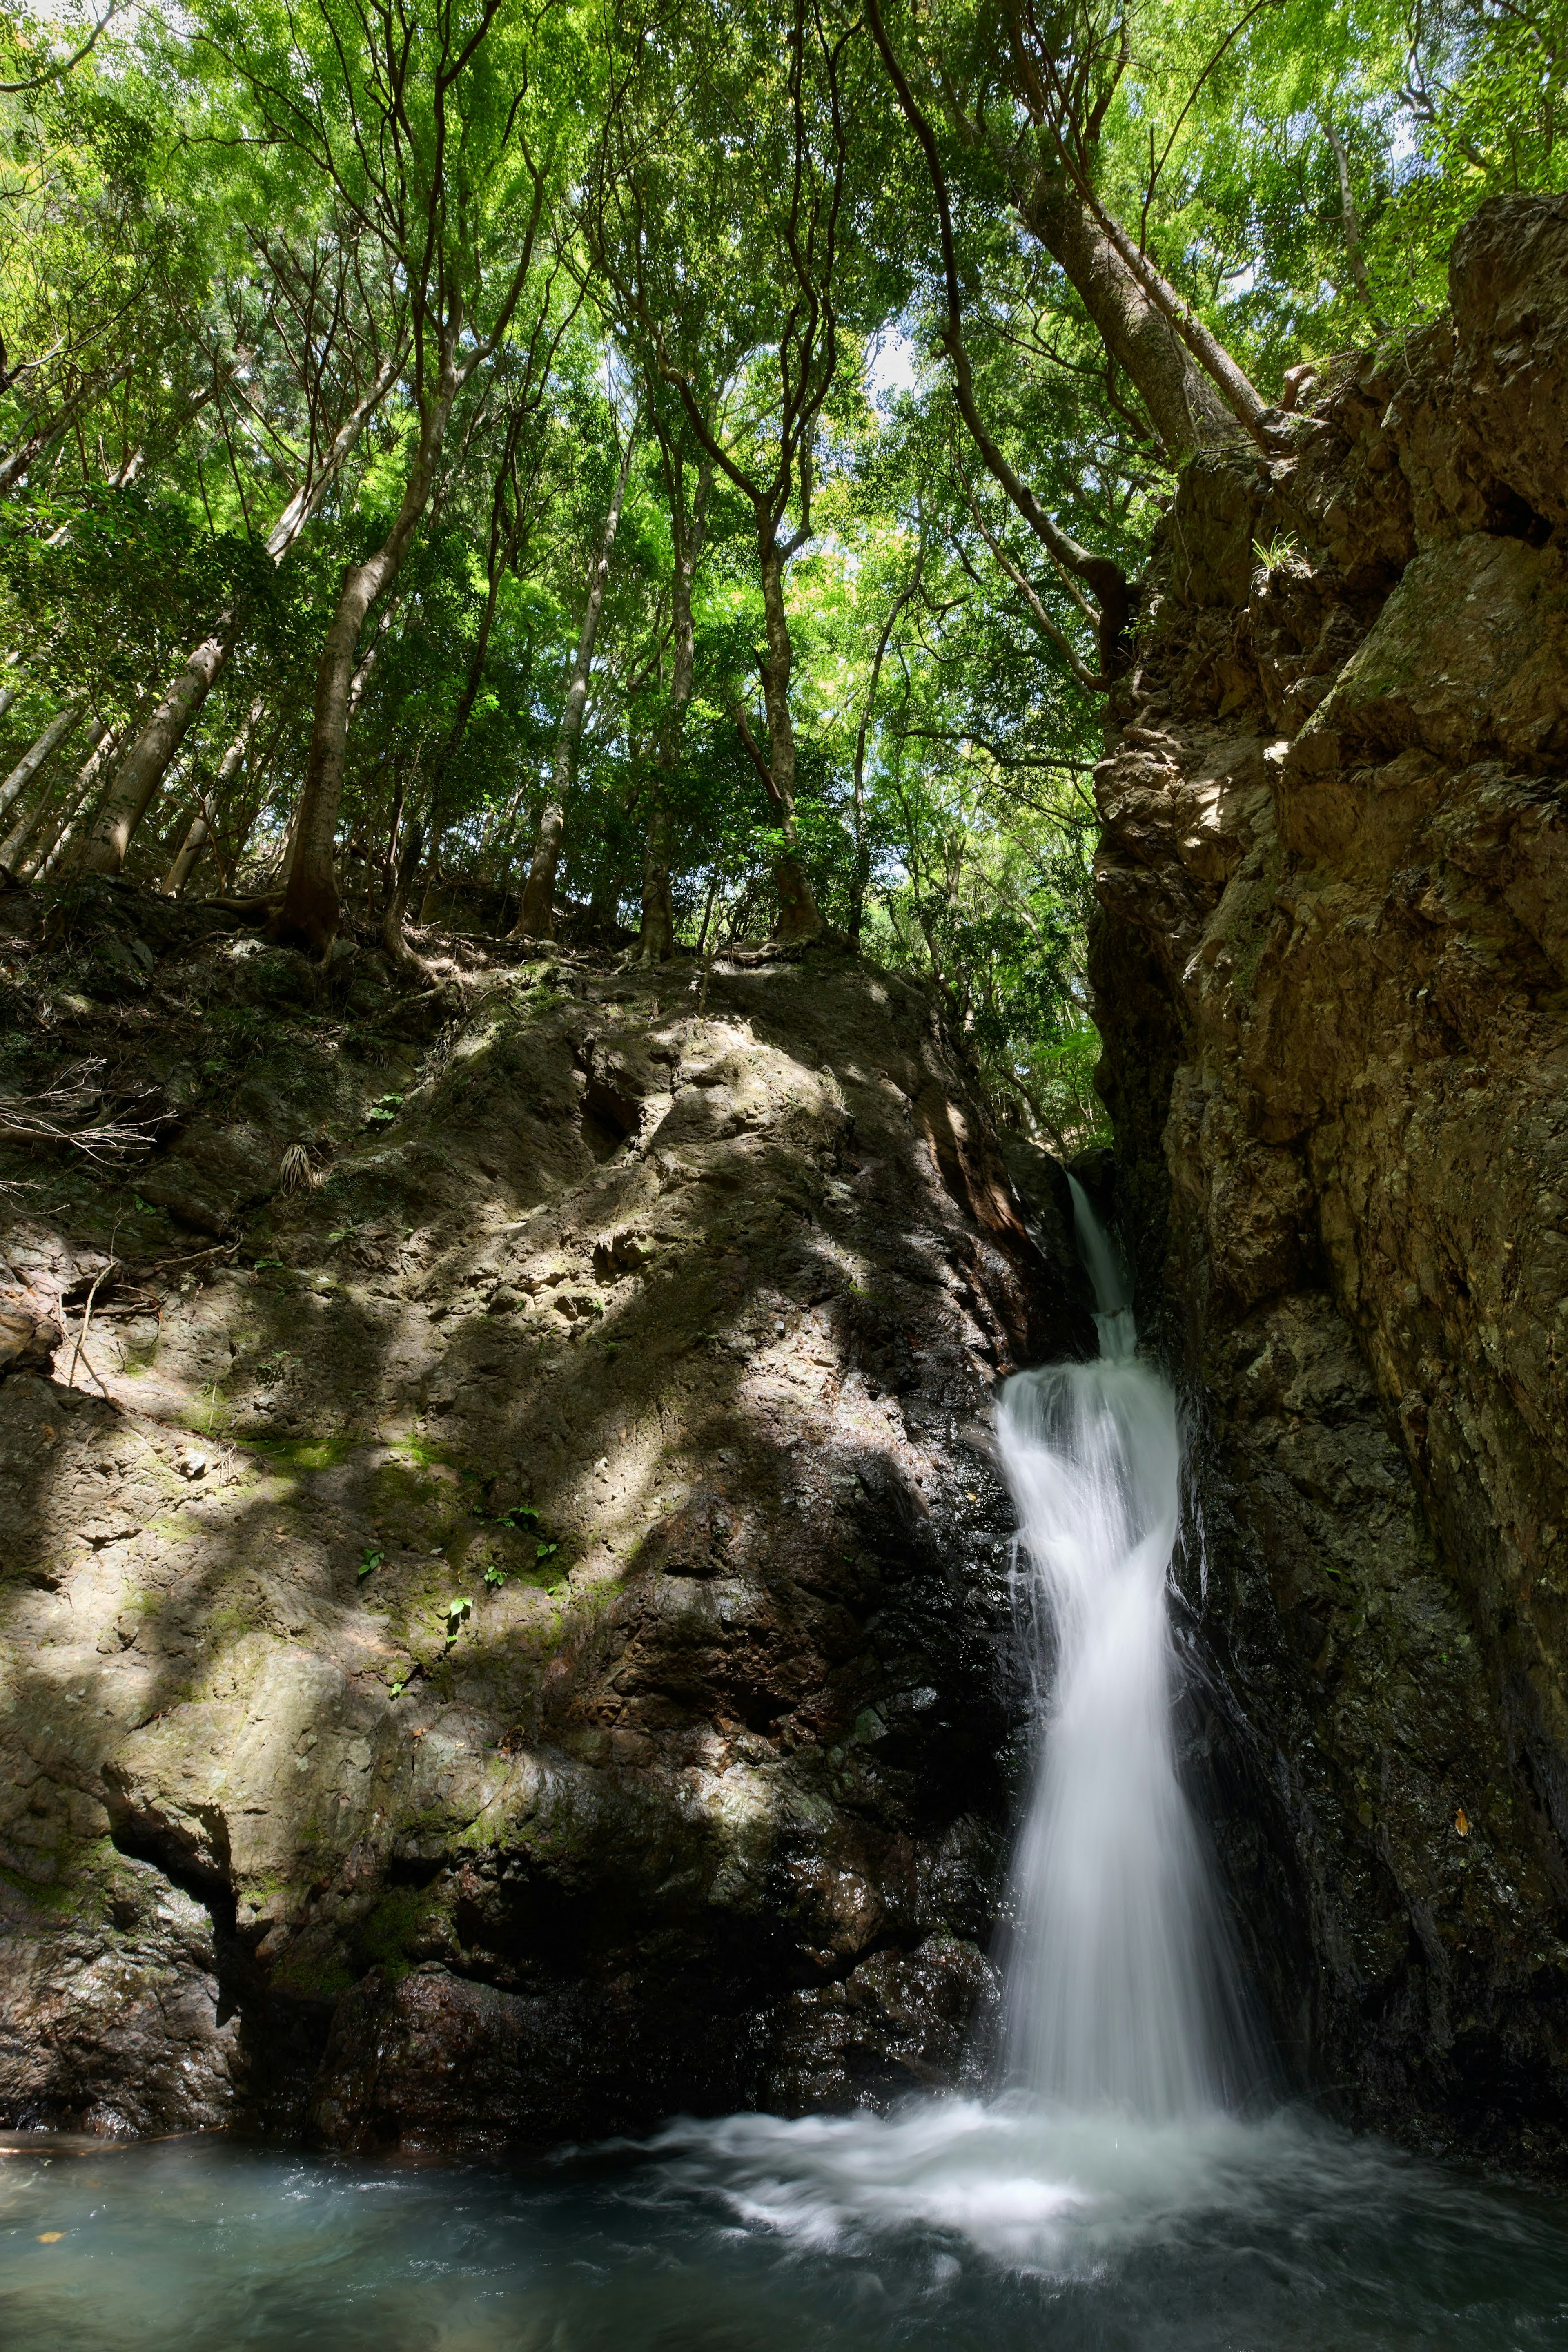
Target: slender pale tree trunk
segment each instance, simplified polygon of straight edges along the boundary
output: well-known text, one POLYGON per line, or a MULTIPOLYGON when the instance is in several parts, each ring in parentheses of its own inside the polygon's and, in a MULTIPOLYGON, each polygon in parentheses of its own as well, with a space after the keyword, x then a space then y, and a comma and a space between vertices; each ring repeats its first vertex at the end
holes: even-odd
MULTIPOLYGON (((196 647, 137 736, 115 776, 95 824, 74 861, 81 870, 114 873, 122 868, 130 842, 156 795, 191 726, 227 664, 235 640, 236 616, 232 608, 221 614, 211 634, 196 647)), ((264 545, 274 562, 280 564, 311 518, 359 441, 367 422, 395 379, 403 357, 400 352, 386 363, 371 389, 344 423, 317 475, 298 488, 277 516, 264 545)))
MULTIPOLYGON (((23 814, 0 845, 0 871, 14 875, 18 871, 28 845, 45 823, 54 799, 54 785, 47 783, 29 810, 23 814)), ((109 731, 102 722, 94 721, 89 735, 89 762, 81 772, 84 776, 93 771, 95 764, 92 757, 105 741, 109 731)), ((64 798, 69 800, 72 789, 68 785, 64 798)))
POLYGON ((16 866, 18 880, 40 878, 51 870, 82 818, 90 811, 96 793, 100 789, 124 730, 118 734, 107 734, 79 768, 54 816, 43 824, 16 866))
POLYGON ((423 844, 423 828, 417 819, 411 823, 405 836, 382 926, 382 943, 390 958, 399 968, 423 970, 426 969, 409 947, 404 929, 407 909, 420 865, 423 844))
POLYGON ((132 837, 156 795, 193 722, 227 664, 233 646, 234 614, 225 611, 214 632, 192 653, 176 679, 162 696, 118 769, 95 822, 73 861, 78 871, 120 872, 132 837))
POLYGON ((4 820, 80 720, 83 706, 74 695, 63 705, 0 784, 0 822, 4 820))
POLYGON ((784 560, 773 527, 758 515, 759 551, 768 652, 760 665, 768 738, 770 791, 784 839, 776 867, 781 939, 806 939, 821 932, 822 920, 799 856, 795 798, 796 747, 789 700, 792 652, 784 593, 784 560))
POLYGON ((1348 149, 1331 115, 1325 112, 1317 117, 1334 159, 1339 184, 1347 261, 1356 292, 1375 331, 1381 335, 1387 331, 1374 298, 1367 274, 1362 243, 1360 216, 1355 199, 1348 149))
POLYGON ((870 850, 865 828, 864 778, 867 741, 873 717, 881 668, 899 615, 919 591, 925 560, 924 542, 918 549, 911 577, 893 600, 875 648, 868 685, 866 700, 857 731, 852 776, 855 848, 855 862, 850 894, 849 936, 852 948, 858 953, 863 922, 865 896, 870 874, 870 850))
POLYGON ((24 439, 0 459, 0 497, 9 496, 21 483, 33 466, 59 442, 81 411, 119 386, 131 374, 131 363, 126 361, 104 383, 88 387, 68 402, 56 418, 24 439))
POLYGON ((511 936, 520 939, 548 939, 553 937, 555 885, 566 821, 566 803, 574 778, 584 723, 593 655, 612 556, 635 447, 635 429, 629 433, 618 478, 590 577, 589 591, 571 675, 559 728, 549 797, 539 823, 517 922, 511 936))
POLYGON ((693 583, 704 537, 706 504, 714 475, 713 461, 706 457, 701 467, 690 526, 677 510, 682 495, 679 473, 666 466, 675 540, 672 595, 672 664, 670 686, 662 723, 645 845, 642 896, 641 961, 648 964, 667 959, 674 952, 674 934, 670 871, 673 823, 669 792, 678 765, 685 715, 695 679, 695 628, 692 605, 693 583))
POLYGON ((379 550, 346 572, 319 664, 307 775, 295 825, 284 903, 278 924, 280 935, 300 939, 325 954, 339 930, 341 905, 335 872, 335 843, 344 781, 350 697, 360 636, 373 605, 396 576, 425 509, 448 418, 462 383, 449 376, 427 410, 415 455, 392 530, 379 550))
MULTIPOLYGON (((1025 225, 1059 263, 1082 300, 1109 353, 1135 386, 1171 463, 1197 448, 1236 440, 1239 418, 1211 371, 1189 348, 1171 311, 1186 309, 1145 256, 1140 269, 1118 225, 1102 219, 1062 173, 1041 173, 1025 192, 1020 207, 1025 225)), ((1240 379, 1258 415, 1263 406, 1244 378, 1240 379)))
POLYGON ((204 808, 198 806, 192 819, 171 866, 161 887, 162 895, 175 897, 182 895, 186 884, 212 838, 212 830, 204 808))
POLYGON ((222 800, 243 765, 265 705, 259 696, 252 704, 246 719, 223 755, 208 794, 199 798, 197 809, 161 889, 163 895, 177 896, 183 892, 195 866, 214 836, 212 828, 222 800))
POLYGON ((83 713, 79 701, 71 700, 62 707, 0 785, 0 822, 4 821, 49 759, 78 725, 83 713))

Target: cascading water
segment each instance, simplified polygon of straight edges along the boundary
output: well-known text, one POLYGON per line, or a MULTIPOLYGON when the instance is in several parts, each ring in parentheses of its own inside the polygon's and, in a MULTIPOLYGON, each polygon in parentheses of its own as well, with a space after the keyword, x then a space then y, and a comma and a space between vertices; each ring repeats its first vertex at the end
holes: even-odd
POLYGON ((1134 1323, 1116 1255, 1080 1185, 1070 1176, 1079 1247, 1095 1291, 1100 1359, 1025 1371, 1006 1383, 998 1413, 998 1445, 1019 1517, 1020 1569, 1037 1659, 1054 1648, 1053 1690, 1043 1699, 1044 1736, 1034 1792, 1014 1860, 1004 2052, 1009 2082, 1076 2111, 1108 2106, 1155 2122, 1223 2105, 1247 2042, 1226 1934, 1202 1843, 1176 1774, 1172 1732, 1173 1663, 1165 1589, 1177 1529, 1181 1455, 1174 1397, 1163 1376, 1136 1360, 1134 1323))

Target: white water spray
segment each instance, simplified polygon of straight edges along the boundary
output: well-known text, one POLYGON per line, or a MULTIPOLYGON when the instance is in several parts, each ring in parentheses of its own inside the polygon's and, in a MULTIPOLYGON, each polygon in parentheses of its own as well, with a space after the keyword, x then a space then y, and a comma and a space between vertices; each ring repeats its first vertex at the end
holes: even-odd
POLYGON ((1172 1727, 1174 1665, 1166 1606, 1166 1581, 1177 1530, 1181 1456, 1174 1398, 1166 1380, 1134 1357, 1135 1330, 1116 1255, 1080 1186, 1071 1177, 1079 1247, 1095 1290, 1101 1358, 1027 1371, 1006 1383, 998 1416, 999 1447, 1019 1518, 1020 1558, 1041 1647, 1054 1637, 1054 1673, 1034 1791, 1015 1855, 1003 2055, 1009 2083, 1080 2113, 1110 2107, 1153 2123, 1194 2116, 1223 2105, 1245 2040, 1226 1933, 1203 1846, 1176 1775, 1172 1727))
POLYGON ((1243 2242, 1269 2212, 1301 2213, 1350 2162, 1284 2114, 1245 2121, 1239 2095, 1266 2086, 1268 2070, 1248 2017, 1207 1854, 1176 1775, 1171 1708, 1176 1678, 1166 1604, 1166 1577, 1177 1532, 1181 1450, 1173 1395, 1159 1373, 1136 1360, 1132 1307, 1112 1244, 1074 1183, 1078 1244, 1097 1294, 1100 1360, 1041 1368, 1009 1380, 999 1401, 998 1440, 1017 1509, 1043 1737, 1033 1790, 1014 1856, 1006 1972, 1005 2088, 995 2099, 912 2098, 889 2116, 742 2116, 672 2126, 656 2145, 690 2187, 716 2196, 745 2230, 766 2229, 813 2249, 861 2246, 887 2231, 933 2232, 944 2252, 961 2242, 1003 2264, 1103 2282, 1118 2254, 1234 2221, 1243 2242))

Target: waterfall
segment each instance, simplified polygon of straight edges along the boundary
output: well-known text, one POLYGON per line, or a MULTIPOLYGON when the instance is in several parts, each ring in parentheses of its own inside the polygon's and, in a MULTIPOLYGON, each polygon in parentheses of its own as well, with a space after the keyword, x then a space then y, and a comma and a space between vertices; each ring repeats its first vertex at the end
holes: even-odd
MULTIPOLYGON (((862 2248, 881 2232, 929 2233, 956 2278, 958 2245, 1002 2264, 1104 2289, 1123 2254, 1142 2264, 1210 2231, 1224 2266, 1277 2217, 1289 2233, 1342 2181, 1347 2212, 1358 2210, 1364 2178, 1337 2148, 1271 2105, 1267 2044, 1252 2024, 1206 1843, 1178 1780, 1172 1719, 1178 1673, 1166 1612, 1166 1580, 1178 1531, 1182 1444, 1171 1386, 1137 1354, 1129 1288, 1111 1240, 1074 1182, 1077 1242, 1096 1294, 1099 1360, 1043 1367, 1011 1378, 998 1399, 998 1444, 1017 1511, 1020 1611, 1032 1643, 1040 1737, 1033 1785, 1012 1860, 999 2095, 912 2095, 888 2115, 741 2116, 672 2124, 653 2146, 689 2191, 716 2198, 741 2229, 774 2231, 813 2252, 862 2248)), ((1064 2304, 1061 2344, 1219 2342, 1175 2326, 1155 2290, 1125 2330, 1101 2331, 1064 2304)), ((978 2343, 981 2332, 961 2326, 940 2341, 978 2343)), ((1233 2340, 1267 2341, 1281 2331, 1259 2327, 1233 2340)))
POLYGON ((1181 1449, 1174 1396, 1166 1379, 1134 1356, 1136 1337, 1124 1279, 1113 1245, 1081 1187, 1071 1178, 1079 1248, 1096 1293, 1099 1360, 1038 1368, 1008 1381, 998 1411, 999 1447, 1018 1514, 1019 1569, 1042 1698, 1042 1737, 1033 1790, 1014 1857, 1003 2053, 1009 2084, 1079 2113, 1110 2107, 1154 2123, 1220 2108, 1249 2053, 1228 1939, 1205 1848, 1176 1774, 1172 1720, 1175 1665, 1166 1611, 1166 1580, 1178 1525, 1181 1449))

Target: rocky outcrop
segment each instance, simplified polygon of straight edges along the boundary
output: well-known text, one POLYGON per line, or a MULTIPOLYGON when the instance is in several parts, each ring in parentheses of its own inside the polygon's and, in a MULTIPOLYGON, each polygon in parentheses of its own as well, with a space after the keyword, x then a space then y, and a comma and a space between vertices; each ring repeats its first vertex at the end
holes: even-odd
POLYGON ((1097 787, 1104 820, 1094 972, 1126 1225, 1200 1433, 1187 1590, 1207 1671, 1202 1726, 1232 1867, 1296 2067, 1362 2116, 1429 2138, 1561 2162, 1568 2095, 1568 199, 1490 203, 1455 246, 1451 316, 1400 343, 1324 369, 1271 464, 1218 457, 1189 468, 1157 536, 1140 645, 1097 787))
POLYGON ((371 958, 324 975, 208 916, 92 887, 61 908, 14 897, 6 962, 37 1057, 90 1053, 162 1123, 159 1150, 119 1185, 22 1193, 7 1261, 18 1328, 66 1331, 50 1379, 30 1335, 0 1388, 2 1646, 0 2120, 158 2130, 236 2118, 340 2144, 479 2145, 637 2126, 677 2107, 842 2105, 956 2074, 980 2003, 1026 1703, 1011 1653, 1008 1509, 988 1448, 988 1391, 1010 1364, 1085 1341, 1087 1324, 1043 1266, 983 1115, 925 998, 831 951, 719 966, 701 1011, 686 967, 621 971, 606 958, 466 964, 434 999, 400 997, 371 958))

